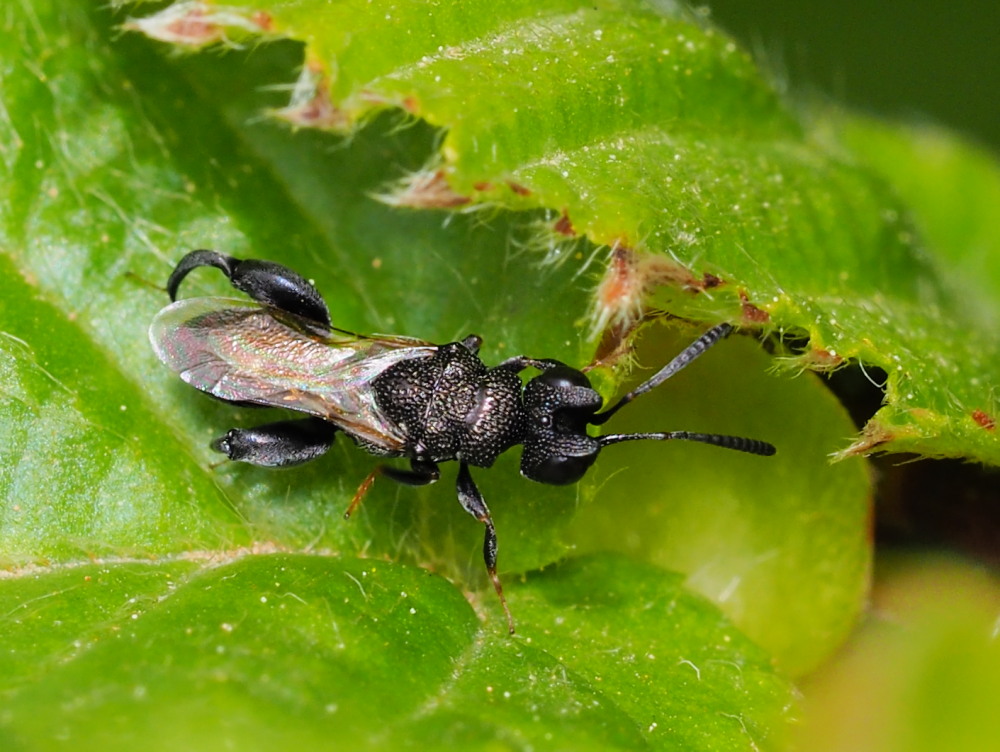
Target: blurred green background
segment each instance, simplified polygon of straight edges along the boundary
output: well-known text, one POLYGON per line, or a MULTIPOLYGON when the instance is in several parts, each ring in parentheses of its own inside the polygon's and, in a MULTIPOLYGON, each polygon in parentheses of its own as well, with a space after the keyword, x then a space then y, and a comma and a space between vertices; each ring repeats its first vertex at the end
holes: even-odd
POLYGON ((906 120, 927 120, 945 125, 1000 152, 1000 4, 994 0, 965 0, 949 3, 938 0, 835 2, 828 0, 778 0, 751 2, 744 0, 712 0, 710 17, 741 40, 778 78, 786 81, 793 96, 821 94, 865 111, 906 120))
MULTIPOLYGON (((932 125, 956 132, 1000 157, 1000 2, 985 0, 890 2, 859 0, 837 3, 820 0, 715 0, 700 11, 743 43, 793 100, 805 105, 837 104, 905 125, 932 125)), ((956 461, 905 462, 898 456, 872 460, 879 478, 876 526, 879 548, 927 549, 958 552, 997 571, 1000 566, 1000 470, 956 461)), ((877 410, 883 395, 856 369, 846 369, 834 375, 829 382, 861 426, 877 410)))
MULTIPOLYGON (((869 615, 838 657, 803 684, 807 720, 797 741, 800 748, 818 752, 917 752, 1000 749, 1000 722, 995 711, 1000 663, 1000 591, 996 572, 1000 559, 1000 473, 958 463, 929 461, 902 465, 898 457, 874 462, 880 479, 878 508, 879 545, 869 615)), ((709 18, 738 38, 787 90, 790 97, 807 104, 828 99, 892 121, 939 124, 1000 153, 1000 4, 994 0, 838 3, 821 0, 713 0, 709 18)))

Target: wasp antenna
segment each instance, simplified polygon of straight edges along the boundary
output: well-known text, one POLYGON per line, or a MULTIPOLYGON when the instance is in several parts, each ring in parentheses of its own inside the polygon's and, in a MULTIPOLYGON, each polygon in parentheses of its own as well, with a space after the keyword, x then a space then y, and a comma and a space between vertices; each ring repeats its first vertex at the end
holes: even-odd
POLYGON ((672 376, 686 367, 713 345, 730 334, 734 330, 733 326, 727 323, 723 323, 714 327, 693 342, 651 378, 624 396, 613 406, 607 410, 590 418, 588 422, 594 425, 601 425, 620 409, 637 397, 657 387, 672 376))
POLYGON ((683 431, 661 432, 622 434, 614 434, 596 437, 602 448, 609 445, 626 441, 643 440, 689 440, 713 445, 725 448, 762 456, 773 456, 776 452, 776 448, 770 443, 758 440, 727 435, 695 433, 683 431))

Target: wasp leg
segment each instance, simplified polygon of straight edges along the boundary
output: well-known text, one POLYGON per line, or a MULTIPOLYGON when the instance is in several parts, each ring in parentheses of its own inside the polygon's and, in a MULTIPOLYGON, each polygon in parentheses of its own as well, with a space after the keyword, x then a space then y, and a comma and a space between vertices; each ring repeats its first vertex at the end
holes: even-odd
POLYGON ((494 587, 506 616, 510 635, 515 633, 514 622, 505 597, 503 593, 502 585, 496 571, 497 557, 497 538, 494 524, 484 498, 472 478, 466 463, 461 461, 458 474, 457 485, 458 498, 463 508, 470 514, 485 525, 485 532, 483 552, 487 571, 494 587))
POLYGON ((344 519, 349 519, 372 486, 377 477, 384 476, 405 485, 418 486, 431 484, 439 480, 440 474, 436 463, 411 460, 411 470, 384 465, 377 466, 360 484, 344 515, 344 519))
POLYGON ((328 308, 317 290, 303 277, 287 267, 271 262, 252 259, 240 260, 214 251, 202 249, 190 252, 182 258, 169 277, 166 287, 171 299, 175 301, 179 284, 195 267, 210 266, 222 270, 234 288, 249 295, 254 301, 295 314, 327 326, 331 323, 328 308))
POLYGON ((420 486, 432 484, 440 478, 440 472, 436 464, 432 462, 413 459, 411 463, 411 470, 383 465, 379 468, 380 474, 402 484, 412 486, 420 486))
POLYGON ((308 418, 296 420, 283 421, 246 429, 234 428, 211 443, 211 448, 226 455, 230 460, 268 467, 284 467, 296 465, 315 459, 325 453, 333 444, 337 427, 319 418, 308 418))
POLYGON ((478 354, 484 340, 479 335, 471 334, 462 340, 461 344, 474 354, 478 354))

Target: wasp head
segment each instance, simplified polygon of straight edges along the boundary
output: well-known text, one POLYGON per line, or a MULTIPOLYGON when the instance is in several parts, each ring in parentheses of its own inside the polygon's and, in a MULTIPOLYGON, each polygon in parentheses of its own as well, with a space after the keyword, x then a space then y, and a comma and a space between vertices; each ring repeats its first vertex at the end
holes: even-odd
POLYGON ((556 485, 570 484, 579 480, 595 461, 601 447, 597 439, 588 435, 587 426, 602 404, 602 399, 582 372, 565 365, 558 365, 547 369, 528 383, 524 392, 524 403, 527 416, 527 425, 521 462, 521 472, 525 477, 538 482, 556 485))

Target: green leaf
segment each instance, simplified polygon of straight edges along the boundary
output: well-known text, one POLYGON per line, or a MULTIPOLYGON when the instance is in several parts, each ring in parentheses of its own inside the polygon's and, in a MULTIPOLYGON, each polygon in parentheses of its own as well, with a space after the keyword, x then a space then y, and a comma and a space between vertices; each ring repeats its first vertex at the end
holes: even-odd
POLYGON ((178 463, 188 449, 172 435, 136 382, 63 311, 40 299, 36 289, 26 283, 9 256, 0 256, 0 322, 17 332, 4 331, 0 337, 0 488, 5 502, 0 508, 0 550, 7 562, 22 560, 27 556, 72 559, 82 556, 142 552, 153 554, 174 550, 179 539, 191 546, 215 546, 247 542, 247 534, 230 502, 214 485, 211 478, 190 463, 178 463))
MULTIPOLYGON (((809 348, 794 360, 796 367, 831 368, 855 359, 886 371, 886 403, 848 452, 906 451, 935 456, 959 456, 1000 465, 1000 442, 993 431, 1000 342, 987 322, 998 317, 996 289, 986 289, 982 280, 997 280, 996 257, 971 249, 969 285, 985 313, 969 309, 967 296, 951 288, 942 267, 953 257, 970 252, 963 235, 948 236, 954 250, 940 249, 941 235, 921 236, 904 202, 848 150, 823 143, 790 112, 736 44, 673 5, 624 0, 597 4, 554 1, 519 4, 417 2, 383 7, 359 1, 329 7, 320 0, 296 0, 275 5, 265 16, 247 11, 235 25, 231 12, 196 11, 206 33, 182 40, 190 45, 216 41, 229 27, 241 33, 254 29, 304 40, 309 63, 284 116, 299 124, 346 129, 375 110, 393 106, 448 129, 438 156, 394 193, 394 202, 417 206, 494 206, 549 209, 559 215, 538 242, 561 250, 557 233, 577 234, 619 250, 591 313, 596 328, 628 329, 645 303, 700 320, 729 319, 809 336, 809 348)), ((145 32, 163 38, 193 7, 182 2, 146 22, 145 32)), ((998 234, 995 223, 978 222, 994 247, 998 234)), ((995 162, 975 170, 997 174, 995 162)))
POLYGON ((993 154, 978 146, 961 141, 942 129, 924 125, 893 126, 859 117, 837 119, 839 136, 865 164, 890 183, 911 209, 922 235, 942 263, 940 270, 945 279, 966 302, 970 315, 980 320, 984 329, 995 331, 1000 313, 996 302, 1000 297, 1000 237, 994 210, 1000 200, 1000 168, 993 154))
POLYGON ((223 745, 256 748, 277 744, 316 749, 332 741, 354 748, 461 746, 468 749, 523 748, 553 744, 575 749, 778 749, 790 699, 787 686, 771 669, 767 656, 732 627, 712 605, 683 591, 680 578, 614 558, 578 560, 535 575, 513 591, 528 624, 517 638, 480 633, 476 617, 455 588, 416 569, 377 562, 302 555, 246 556, 207 563, 181 558, 160 563, 127 562, 87 564, 5 583, 0 600, 7 646, 2 659, 3 728, 24 749, 49 749, 70 738, 89 748, 213 749, 223 745), (55 717, 44 708, 61 708, 55 717))
MULTIPOLYGON (((154 359, 145 329, 167 298, 159 286, 183 252, 200 246, 280 261, 315 279, 339 326, 447 341, 480 332, 487 364, 521 352, 583 365, 595 352, 585 314, 593 299, 591 274, 604 253, 579 238, 551 245, 566 261, 542 266, 536 250, 551 239, 558 211, 419 212, 375 202, 371 195, 435 160, 442 135, 424 123, 384 112, 347 137, 289 129, 260 115, 283 105, 303 47, 287 39, 225 55, 172 56, 139 35, 123 34, 105 7, 52 2, 10 11, 0 36, 0 170, 0 563, 0 612, 11 649, 0 672, 0 735, 13 747, 50 748, 66 736, 84 746, 177 746, 176 740, 317 746, 333 737, 376 748, 450 737, 471 747, 540 747, 564 737, 571 748, 778 749, 795 700, 782 670, 801 672, 835 649, 862 601, 869 553, 865 544, 867 488, 860 459, 827 468, 824 458, 852 427, 815 379, 759 378, 766 364, 749 340, 718 344, 693 373, 621 415, 646 429, 712 430, 758 436, 780 446, 776 458, 744 457, 709 447, 649 446, 653 459, 640 466, 626 446, 600 459, 598 474, 574 488, 543 487, 518 477, 516 455, 475 474, 497 521, 504 582, 520 632, 510 640, 482 568, 482 527, 456 504, 450 465, 438 485, 418 490, 379 482, 349 523, 342 512, 375 461, 344 441, 313 464, 283 472, 219 463, 207 443, 230 427, 267 422, 269 414, 219 404, 191 391, 154 359), (614 532, 600 517, 573 518, 578 506, 612 510, 622 494, 612 486, 615 461, 629 465, 636 521, 668 504, 691 537, 686 562, 740 552, 715 572, 748 584, 727 592, 703 577, 692 584, 722 604, 725 616, 660 567, 605 557, 559 562, 570 546, 595 546, 594 524, 614 532), (748 370, 747 393, 726 394, 724 410, 683 413, 676 404, 697 404, 703 378, 735 392, 723 376, 748 370), (676 449, 690 474, 712 482, 675 483, 679 471, 662 463, 676 449), (804 542, 822 528, 821 544, 837 552, 806 562, 804 542), (726 533, 713 539, 697 533, 693 520, 726 533), (829 489, 811 511, 811 481, 829 489), (774 563, 761 567, 755 556, 775 550, 774 563), (804 422, 823 428, 804 438, 804 422), (747 513, 748 525, 724 525, 747 513)), ((788 116, 765 114, 774 95, 750 77, 742 90, 752 128, 783 131, 788 116)), ((221 276, 205 269, 184 282, 184 295, 231 294, 221 276)), ((639 354, 643 365, 659 366, 682 345, 676 341, 639 354)), ((643 542, 629 553, 677 568, 680 561, 643 542)), ((719 58, 702 50, 704 64, 733 74, 719 58)), ((748 77, 749 63, 737 53, 731 60, 748 77)), ((724 301, 723 288, 694 299, 724 301)))
MULTIPOLYGON (((778 428, 787 436, 773 462, 750 456, 723 456, 695 444, 665 447, 655 442, 642 442, 607 451, 592 473, 599 488, 596 502, 581 510, 574 522, 575 539, 583 550, 618 550, 688 575, 687 585, 719 604, 750 637, 773 653, 784 669, 798 676, 818 667, 852 630, 866 597, 870 562, 869 501, 867 472, 858 457, 832 466, 825 452, 852 427, 833 396, 811 373, 781 387, 781 401, 774 401, 775 377, 766 375, 767 357, 752 341, 727 343, 724 367, 713 367, 707 356, 673 378, 670 385, 644 397, 644 407, 615 420, 616 432, 650 430, 653 415, 669 416, 671 426, 770 438, 778 428), (768 404, 767 418, 752 407, 768 404)), ((681 346, 682 339, 663 331, 649 331, 641 338, 638 351, 643 363, 658 363, 681 346)))

